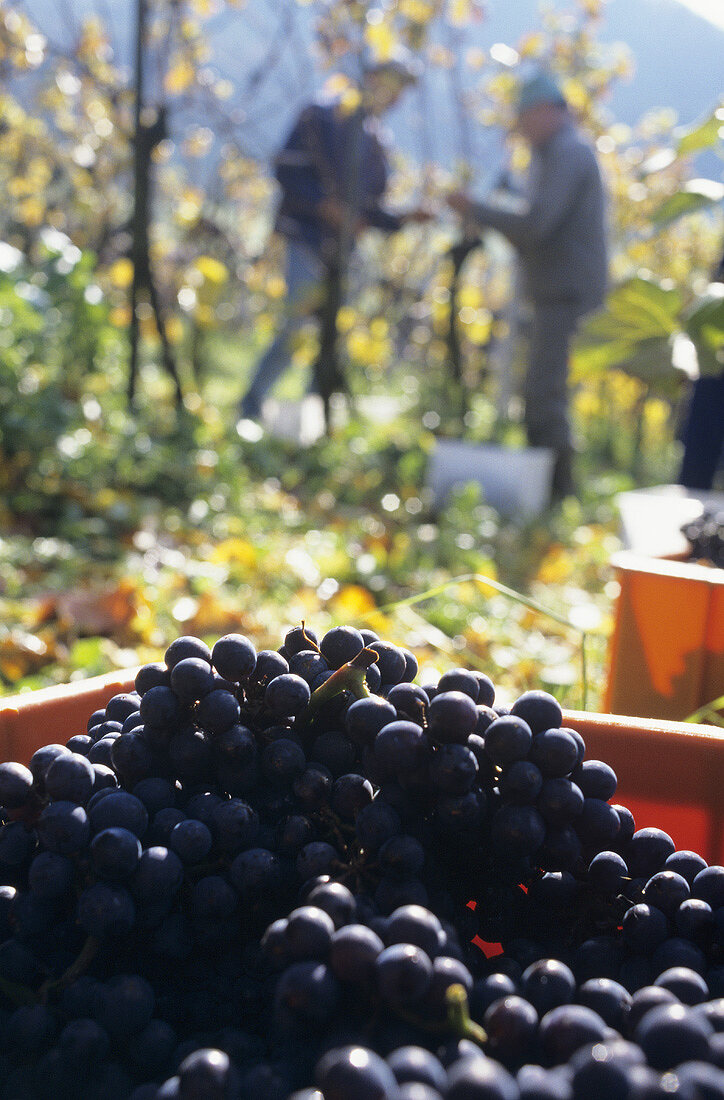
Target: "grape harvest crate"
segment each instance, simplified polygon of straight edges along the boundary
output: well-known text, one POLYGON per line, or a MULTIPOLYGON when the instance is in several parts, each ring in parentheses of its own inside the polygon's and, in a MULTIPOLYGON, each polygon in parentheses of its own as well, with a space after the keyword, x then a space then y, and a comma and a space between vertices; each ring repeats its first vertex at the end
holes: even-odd
POLYGON ((724 570, 692 562, 646 556, 624 551, 613 556, 612 561, 620 587, 609 653, 605 708, 612 713, 620 712, 677 721, 685 718, 724 694, 724 570))
MULTIPOLYGON (((714 727, 614 715, 564 711, 564 723, 580 732, 586 742, 588 758, 605 760, 618 774, 619 784, 614 800, 629 806, 635 814, 637 827, 654 826, 668 830, 679 848, 696 850, 709 862, 724 863, 724 800, 721 795, 724 780, 724 730, 714 727)), ((37 748, 51 742, 62 743, 86 729, 88 717, 114 694, 132 689, 136 669, 127 669, 104 676, 0 699, 0 761, 15 760, 26 763, 37 748)))

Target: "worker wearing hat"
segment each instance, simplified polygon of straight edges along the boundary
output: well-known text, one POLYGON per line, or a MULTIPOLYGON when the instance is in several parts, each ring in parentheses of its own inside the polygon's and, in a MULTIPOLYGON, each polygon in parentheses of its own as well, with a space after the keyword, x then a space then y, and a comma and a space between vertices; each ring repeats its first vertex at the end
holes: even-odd
POLYGON ((250 386, 239 405, 240 417, 257 419, 265 396, 290 364, 292 337, 321 305, 330 271, 345 268, 357 236, 366 226, 393 233, 409 220, 426 221, 430 215, 421 209, 395 215, 382 206, 388 175, 387 157, 377 119, 394 105, 417 77, 413 62, 401 57, 369 65, 362 74, 357 98, 316 101, 303 110, 275 162, 275 174, 282 193, 274 228, 286 240, 286 297, 281 326, 274 341, 259 360, 250 386))
POLYGON ((568 366, 570 342, 582 317, 602 304, 606 292, 607 260, 604 189, 594 150, 576 128, 559 85, 549 73, 540 72, 519 86, 515 127, 529 145, 532 153, 525 201, 518 210, 491 202, 476 203, 462 191, 449 196, 449 204, 467 219, 503 234, 514 245, 519 257, 525 295, 532 307, 529 356, 524 387, 526 431, 530 445, 550 447, 556 453, 552 489, 555 499, 574 493, 573 450, 568 408, 568 366))

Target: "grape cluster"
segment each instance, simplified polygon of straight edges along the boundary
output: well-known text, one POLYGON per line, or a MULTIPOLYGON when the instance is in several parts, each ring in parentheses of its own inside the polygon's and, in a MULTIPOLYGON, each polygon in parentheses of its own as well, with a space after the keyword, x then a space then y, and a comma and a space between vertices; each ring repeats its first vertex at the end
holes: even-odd
POLYGON ((699 517, 686 523, 681 529, 690 545, 692 559, 710 563, 720 568, 724 568, 724 510, 706 509, 699 517))
POLYGON ((196 637, 177 638, 160 661, 140 668, 132 693, 115 695, 67 744, 46 744, 27 763, 0 763, 0 1099, 135 1100, 520 1100, 724 1096, 724 897, 724 869, 682 850, 659 828, 636 829, 631 812, 614 802, 617 778, 605 762, 585 759, 585 745, 551 694, 534 690, 501 707, 489 676, 460 668, 419 686, 414 655, 366 630, 337 626, 319 638, 305 625, 288 630, 279 649, 258 651, 246 637, 231 633, 210 648, 196 637))

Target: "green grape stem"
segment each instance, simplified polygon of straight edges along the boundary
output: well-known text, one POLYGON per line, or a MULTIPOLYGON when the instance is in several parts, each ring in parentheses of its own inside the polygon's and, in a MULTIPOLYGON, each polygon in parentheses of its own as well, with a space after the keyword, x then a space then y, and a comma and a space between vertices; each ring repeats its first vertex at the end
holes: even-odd
POLYGON ((60 977, 54 980, 44 982, 39 991, 39 998, 42 1003, 46 1002, 50 994, 60 992, 68 986, 88 969, 100 946, 100 942, 95 936, 88 936, 78 956, 60 977))
POLYGON ((324 684, 320 685, 312 694, 308 709, 312 720, 319 707, 341 693, 346 691, 353 695, 355 699, 367 698, 371 694, 365 682, 365 675, 368 668, 378 660, 378 654, 372 649, 365 647, 350 661, 334 672, 324 684))
POLYGON ((470 1018, 467 994, 465 989, 461 984, 457 983, 450 986, 446 992, 446 1001, 449 1027, 460 1037, 467 1039, 482 1047, 486 1045, 488 1037, 484 1029, 470 1018))

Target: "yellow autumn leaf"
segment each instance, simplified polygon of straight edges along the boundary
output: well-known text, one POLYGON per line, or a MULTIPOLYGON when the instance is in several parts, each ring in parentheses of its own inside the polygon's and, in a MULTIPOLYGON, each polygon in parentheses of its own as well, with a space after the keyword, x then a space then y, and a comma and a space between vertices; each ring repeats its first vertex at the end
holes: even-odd
POLYGON ((228 270, 222 262, 212 257, 202 255, 196 259, 195 264, 196 268, 200 272, 204 279, 216 285, 222 285, 228 280, 228 270))
POLYGON ((386 61, 392 58, 395 48, 395 39, 392 29, 389 24, 383 21, 375 24, 368 24, 365 28, 365 40, 375 60, 380 61, 386 61))
POLYGON ((119 306, 111 310, 109 318, 111 324, 119 328, 125 328, 130 322, 130 309, 126 306, 119 306))
POLYGON ((20 221, 27 226, 35 227, 41 225, 45 215, 46 207, 43 201, 37 197, 29 197, 17 205, 20 221))
POLYGON ((164 87, 167 92, 171 94, 179 94, 187 90, 190 86, 194 78, 195 72, 194 67, 186 57, 182 55, 176 57, 166 74, 164 82, 164 87))
POLYGON ((200 216, 203 200, 203 195, 198 189, 187 187, 181 194, 176 211, 176 221, 187 228, 195 224, 200 216))
POLYGON ((472 11, 472 5, 470 0, 450 0, 448 11, 448 18, 450 23, 455 26, 462 26, 469 21, 472 11))
POLYGON ((559 584, 568 579, 575 568, 575 561, 569 550, 563 546, 558 544, 551 547, 540 565, 536 579, 545 584, 559 584))
POLYGON ((427 0, 399 0, 398 8, 400 16, 407 19, 411 22, 419 25, 423 25, 429 21, 434 14, 434 5, 427 0))
POLYGON ((166 334, 169 340, 173 344, 178 344, 182 341, 184 334, 184 327, 180 318, 176 316, 168 318, 166 325, 166 334))
POLYGON ((330 608, 335 616, 343 621, 353 621, 374 611, 376 606, 375 601, 370 592, 361 585, 348 584, 341 587, 330 601, 330 608))
POLYGON ((253 545, 246 540, 237 537, 233 537, 224 540, 215 546, 211 554, 211 560, 216 563, 227 564, 238 564, 248 568, 253 568, 257 560, 257 553, 253 545))
POLYGON ((108 275, 111 282, 115 287, 122 289, 128 288, 131 284, 133 277, 133 262, 128 258, 120 258, 113 263, 109 270, 108 275))

